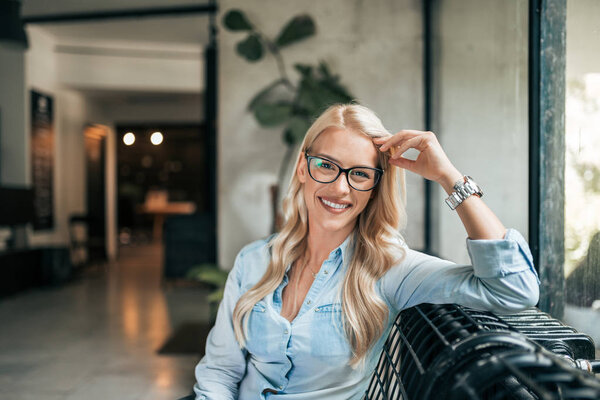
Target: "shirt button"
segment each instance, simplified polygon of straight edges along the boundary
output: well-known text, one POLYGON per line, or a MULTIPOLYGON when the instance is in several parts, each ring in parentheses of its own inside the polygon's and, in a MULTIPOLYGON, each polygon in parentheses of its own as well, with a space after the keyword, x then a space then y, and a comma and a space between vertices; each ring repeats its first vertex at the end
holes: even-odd
POLYGON ((308 300, 307 303, 309 305, 312 303, 311 300, 308 300))
POLYGON ((324 270, 324 274, 328 274, 328 271, 326 270, 324 270))
POLYGON ((280 390, 283 390, 283 386, 281 384, 279 387, 280 390))
POLYGON ((284 332, 285 335, 286 333, 286 335, 290 332, 286 329, 284 332))

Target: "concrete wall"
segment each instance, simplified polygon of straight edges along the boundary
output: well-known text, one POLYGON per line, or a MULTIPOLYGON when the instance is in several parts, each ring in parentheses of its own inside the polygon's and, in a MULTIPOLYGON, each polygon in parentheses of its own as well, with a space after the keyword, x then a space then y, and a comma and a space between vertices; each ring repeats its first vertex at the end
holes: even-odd
MULTIPOLYGON (((244 10, 252 21, 269 37, 275 37, 290 18, 298 14, 309 13, 317 25, 317 36, 283 50, 283 56, 293 79, 298 78, 290 67, 297 62, 316 64, 320 60, 327 61, 334 72, 340 74, 341 80, 360 102, 374 110, 381 118, 388 130, 395 131, 405 128, 422 129, 422 47, 421 2, 417 0, 325 1, 313 0, 300 2, 269 0, 225 0, 220 2, 218 22, 229 9, 238 8, 244 10)), ((219 213, 218 218, 219 260, 222 267, 230 269, 236 254, 243 245, 269 234, 271 222, 269 185, 275 183, 278 169, 285 148, 281 140, 281 129, 261 129, 246 109, 249 100, 261 89, 277 77, 277 67, 272 57, 251 65, 236 54, 235 46, 245 35, 229 32, 222 28, 219 34, 219 183, 218 191, 219 213)), ((413 175, 409 177, 409 222, 406 236, 411 245, 418 248, 422 245, 422 179, 413 175)))
MULTIPOLYGON (((463 174, 470 175, 482 186, 485 201, 507 227, 514 227, 527 236, 528 206, 528 135, 527 102, 528 30, 527 26, 528 2, 524 0, 505 1, 487 0, 447 0, 437 3, 434 13, 436 30, 435 38, 434 73, 435 80, 434 105, 435 130, 449 157, 463 174)), ((434 200, 437 217, 437 250, 442 257, 458 262, 469 262, 464 242, 466 233, 457 215, 444 204, 445 193, 440 187, 434 200)))

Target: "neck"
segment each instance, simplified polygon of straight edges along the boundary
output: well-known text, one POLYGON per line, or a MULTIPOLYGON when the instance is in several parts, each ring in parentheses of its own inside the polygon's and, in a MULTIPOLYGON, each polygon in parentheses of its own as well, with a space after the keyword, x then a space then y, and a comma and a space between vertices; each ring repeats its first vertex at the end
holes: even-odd
POLYGON ((310 219, 309 222, 309 229, 307 241, 307 252, 309 256, 309 262, 319 265, 328 258, 330 253, 335 249, 340 246, 352 231, 355 226, 350 226, 349 228, 334 232, 326 231, 310 224, 310 219))

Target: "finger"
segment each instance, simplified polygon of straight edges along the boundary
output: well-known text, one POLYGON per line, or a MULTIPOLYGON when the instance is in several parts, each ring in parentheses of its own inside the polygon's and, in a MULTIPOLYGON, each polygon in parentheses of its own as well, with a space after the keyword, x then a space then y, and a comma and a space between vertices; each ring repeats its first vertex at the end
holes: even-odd
POLYGON ((422 145, 424 140, 424 136, 417 136, 403 142, 401 145, 396 148, 396 153, 390 158, 395 159, 399 159, 405 152, 411 148, 414 148, 421 151, 422 145))
POLYGON ((423 132, 417 131, 412 131, 402 130, 391 136, 387 139, 385 143, 381 146, 380 150, 386 151, 392 146, 398 145, 402 141, 416 136, 423 132))
POLYGON ((414 172, 415 170, 415 161, 401 157, 402 158, 396 159, 390 159, 389 162, 391 164, 410 171, 414 172))

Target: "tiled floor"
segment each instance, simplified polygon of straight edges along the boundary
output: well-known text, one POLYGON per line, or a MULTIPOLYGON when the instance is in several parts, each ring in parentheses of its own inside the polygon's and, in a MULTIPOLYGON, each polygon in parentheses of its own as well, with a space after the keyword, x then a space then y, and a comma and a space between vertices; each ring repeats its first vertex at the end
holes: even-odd
POLYGON ((156 351, 178 325, 185 321, 207 321, 209 310, 205 299, 206 291, 197 288, 165 287, 161 283, 162 249, 158 246, 148 245, 121 249, 119 262, 86 274, 83 278, 60 288, 32 290, 0 301, 0 400, 57 399, 118 400, 141 399, 176 399, 189 393, 194 382, 193 369, 198 360, 195 355, 173 356, 157 355, 156 351))

